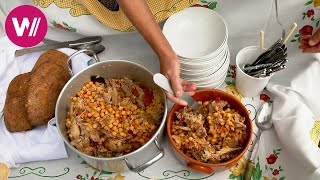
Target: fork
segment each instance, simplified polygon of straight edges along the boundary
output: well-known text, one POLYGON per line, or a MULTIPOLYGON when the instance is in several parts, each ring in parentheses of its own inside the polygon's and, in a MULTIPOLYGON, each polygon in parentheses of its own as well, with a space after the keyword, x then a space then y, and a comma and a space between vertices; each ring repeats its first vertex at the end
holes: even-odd
POLYGON ((285 30, 282 23, 280 22, 278 14, 278 0, 275 0, 275 4, 276 16, 278 24, 281 26, 282 30, 282 39, 284 42, 285 38, 285 34, 286 36, 285 30))

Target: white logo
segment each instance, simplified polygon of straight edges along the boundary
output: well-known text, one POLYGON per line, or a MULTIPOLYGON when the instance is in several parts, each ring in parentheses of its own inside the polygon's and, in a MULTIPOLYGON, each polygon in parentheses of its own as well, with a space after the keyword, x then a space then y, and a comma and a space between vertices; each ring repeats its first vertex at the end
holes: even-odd
POLYGON ((22 37, 25 31, 25 29, 29 30, 29 33, 28 36, 31 37, 36 35, 41 19, 40 17, 38 18, 33 18, 32 24, 30 29, 29 29, 30 25, 29 19, 27 18, 23 18, 21 25, 19 25, 17 18, 12 18, 12 20, 16 33, 18 37, 22 37))

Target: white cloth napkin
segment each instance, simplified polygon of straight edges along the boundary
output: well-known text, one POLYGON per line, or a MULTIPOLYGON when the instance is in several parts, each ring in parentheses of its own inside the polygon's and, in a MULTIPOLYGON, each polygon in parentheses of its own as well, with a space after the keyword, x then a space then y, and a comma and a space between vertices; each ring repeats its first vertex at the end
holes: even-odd
POLYGON ((0 38, 4 36, 5 36, 5 27, 4 29, 5 21, 6 17, 2 11, 0 7, 0 38))
POLYGON ((271 83, 267 84, 267 89, 273 97, 274 101, 274 107, 272 117, 277 134, 282 145, 291 156, 297 160, 297 162, 303 166, 310 176, 305 178, 312 180, 320 180, 320 148, 315 144, 313 142, 310 135, 311 129, 313 128, 316 118, 320 118, 319 114, 320 112, 320 86, 319 82, 320 72, 320 61, 315 60, 306 67, 304 67, 304 71, 293 78, 289 87, 278 85, 271 83))
MULTIPOLYGON (((66 158, 68 157, 63 141, 58 132, 57 128, 53 124, 54 118, 49 121, 48 125, 42 126, 26 132, 11 133, 7 131, 4 122, 3 111, 5 100, 6 92, 11 81, 14 77, 20 74, 31 71, 36 61, 43 52, 35 53, 14 58, 14 51, 21 48, 15 46, 6 36, 0 39, 0 59, 1 63, 0 68, 0 161, 8 165, 9 167, 14 168, 18 167, 20 163, 66 158)), ((79 54, 72 62, 73 71, 75 74, 87 66, 91 58, 85 54, 79 54)), ((75 50, 64 48, 59 50, 69 55, 76 51, 75 50)))

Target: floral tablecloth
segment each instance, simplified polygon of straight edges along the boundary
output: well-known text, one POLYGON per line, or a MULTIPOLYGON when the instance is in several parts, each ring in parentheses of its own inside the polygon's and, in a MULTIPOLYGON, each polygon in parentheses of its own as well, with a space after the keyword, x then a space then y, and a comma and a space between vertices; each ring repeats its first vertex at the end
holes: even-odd
MULTIPOLYGON (((43 178, 69 179, 94 180, 107 179, 111 177, 115 177, 117 173, 102 171, 95 169, 89 165, 78 156, 70 150, 68 152, 71 158, 52 161, 42 162, 36 162, 24 164, 18 169, 12 169, 9 179, 45 179, 43 178)), ((209 175, 197 172, 182 165, 179 161, 175 159, 171 146, 166 137, 162 146, 165 148, 165 156, 161 160, 145 170, 145 171, 138 173, 133 173, 129 172, 120 174, 129 180, 134 179, 189 179, 187 180, 196 179, 210 179, 214 177, 218 179, 224 179, 228 178, 233 179, 241 179, 242 175, 241 174, 247 160, 244 156, 237 165, 228 171, 218 173, 209 175)), ((231 64, 228 76, 225 82, 219 89, 227 92, 235 96, 244 103, 250 113, 252 120, 255 120, 257 108, 265 101, 270 101, 270 97, 264 93, 255 98, 245 98, 238 94, 234 86, 235 70, 235 66, 231 64)), ((271 164, 275 163, 278 157, 282 153, 279 147, 270 152, 271 155, 267 160, 266 157, 261 157, 261 163, 265 164, 270 163, 267 170, 266 168, 262 175, 268 176, 270 172, 274 174, 278 171, 280 172, 284 170, 280 167, 272 166, 271 164)))
MULTIPOLYGON (((159 161, 144 171, 139 173, 128 172, 119 174, 110 172, 102 171, 92 168, 73 152, 69 151, 69 158, 60 160, 41 162, 35 162, 23 164, 17 169, 11 169, 9 179, 29 180, 46 179, 62 179, 69 180, 73 179, 90 180, 104 180, 109 178, 122 177, 129 180, 158 179, 194 180, 199 179, 214 179, 221 180, 232 179, 241 180, 243 175, 243 171, 247 161, 246 157, 241 158, 237 165, 225 171, 209 175, 200 173, 181 165, 179 161, 175 158, 168 140, 165 138, 163 145, 165 152, 165 156, 159 161)), ((218 88, 237 97, 247 108, 253 121, 255 120, 256 112, 263 102, 268 101, 272 101, 266 92, 257 97, 251 98, 246 98, 237 93, 234 85, 236 73, 234 63, 235 57, 238 51, 244 47, 259 44, 259 34, 260 30, 264 30, 266 34, 266 48, 279 37, 281 33, 280 28, 274 17, 274 11, 271 7, 272 1, 258 0, 245 0, 239 1, 229 0, 209 1, 203 0, 195 6, 201 6, 215 10, 223 16, 228 24, 229 34, 229 41, 228 43, 231 54, 231 63, 225 83, 218 88), (269 18, 270 11, 272 12, 269 18)), ((270 80, 284 85, 288 85, 290 77, 299 72, 299 69, 304 68, 304 63, 310 56, 302 54, 298 49, 298 42, 300 38, 300 34, 311 34, 319 26, 320 18, 319 10, 320 0, 281 0, 279 5, 280 9, 280 18, 287 30, 294 21, 298 24, 298 28, 287 45, 289 54, 288 57, 289 61, 287 69, 277 74, 270 80)), ((252 179, 277 180, 299 180, 307 176, 302 170, 303 166, 294 160, 281 145, 274 129, 272 129, 263 133, 252 179)), ((100 56, 107 59, 124 58, 128 58, 135 55, 137 59, 143 59, 142 52, 134 52, 134 47, 128 47, 133 44, 130 39, 122 39, 124 41, 123 46, 117 46, 117 42, 122 41, 120 36, 111 41, 110 38, 103 42, 109 46, 107 53, 100 56)), ((144 60, 136 60, 155 72, 159 72, 157 61, 151 61, 147 58, 144 60)), ((151 50, 147 46, 147 50, 150 55, 151 50)), ((318 134, 320 130, 314 129, 318 134)), ((136 41, 140 43, 146 43, 142 41, 136 41)), ((256 126, 254 132, 257 132, 256 126)))

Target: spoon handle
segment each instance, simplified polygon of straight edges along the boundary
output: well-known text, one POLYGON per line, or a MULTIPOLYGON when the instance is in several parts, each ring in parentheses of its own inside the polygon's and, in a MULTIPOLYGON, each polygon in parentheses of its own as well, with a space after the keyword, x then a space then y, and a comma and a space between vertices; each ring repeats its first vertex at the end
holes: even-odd
POLYGON ((257 134, 257 138, 254 139, 251 147, 252 147, 249 152, 249 154, 248 159, 251 160, 252 160, 252 154, 258 141, 260 140, 260 138, 262 131, 260 130, 258 130, 257 134))
POLYGON ((153 78, 154 82, 159 86, 170 93, 174 95, 173 89, 172 89, 170 81, 163 75, 159 73, 158 73, 154 75, 153 78))
POLYGON ((257 143, 260 139, 262 132, 259 128, 257 135, 257 138, 253 140, 252 147, 249 152, 249 158, 248 156, 249 161, 247 165, 246 164, 245 172, 243 180, 249 180, 251 179, 253 168, 254 170, 255 162, 254 164, 255 157, 257 153, 258 149, 256 149, 255 154, 252 159, 253 150, 254 152, 255 148, 255 147, 257 143))
POLYGON ((246 168, 245 174, 243 180, 251 180, 251 177, 253 173, 253 171, 255 167, 255 166, 254 162, 250 160, 247 165, 246 168))

